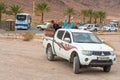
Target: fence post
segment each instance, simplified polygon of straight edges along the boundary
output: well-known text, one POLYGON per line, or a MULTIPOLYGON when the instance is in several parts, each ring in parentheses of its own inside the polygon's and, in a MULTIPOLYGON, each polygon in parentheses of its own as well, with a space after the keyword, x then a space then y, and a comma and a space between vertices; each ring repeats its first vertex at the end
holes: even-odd
POLYGON ((9 26, 8 26, 10 31, 15 31, 15 21, 11 19, 9 19, 8 18, 7 23, 9 26))

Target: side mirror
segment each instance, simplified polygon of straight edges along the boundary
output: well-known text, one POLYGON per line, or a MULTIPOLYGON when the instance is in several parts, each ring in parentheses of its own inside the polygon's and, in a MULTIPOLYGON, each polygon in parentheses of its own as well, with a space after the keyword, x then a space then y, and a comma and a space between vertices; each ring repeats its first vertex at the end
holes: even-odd
POLYGON ((64 41, 70 43, 70 38, 64 38, 64 41))

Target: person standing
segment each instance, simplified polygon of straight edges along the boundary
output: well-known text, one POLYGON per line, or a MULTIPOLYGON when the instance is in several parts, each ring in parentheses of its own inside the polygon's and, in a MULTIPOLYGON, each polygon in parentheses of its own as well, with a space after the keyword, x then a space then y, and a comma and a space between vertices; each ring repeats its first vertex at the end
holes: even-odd
POLYGON ((50 29, 56 31, 61 28, 58 23, 56 20, 56 22, 53 20, 51 20, 51 24, 49 24, 47 29, 50 29))
POLYGON ((76 22, 73 28, 74 29, 78 29, 77 23, 76 22))
POLYGON ((71 21, 72 19, 71 23, 68 23, 66 18, 65 16, 64 23, 64 28, 69 29, 70 29, 74 28, 74 24, 73 17, 71 17, 71 21))
POLYGON ((53 23, 53 27, 55 31, 56 31, 61 28, 58 23, 57 21, 53 23))

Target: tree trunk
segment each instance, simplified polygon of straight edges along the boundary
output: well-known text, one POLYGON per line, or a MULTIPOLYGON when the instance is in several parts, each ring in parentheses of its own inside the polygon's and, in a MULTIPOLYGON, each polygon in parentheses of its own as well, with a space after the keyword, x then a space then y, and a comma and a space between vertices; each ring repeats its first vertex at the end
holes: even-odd
POLYGON ((70 14, 69 17, 68 24, 70 24, 70 20, 71 16, 70 14))
POLYGON ((41 16, 41 23, 45 22, 43 20, 44 15, 42 11, 41 16))
POLYGON ((0 12, 0 24, 1 22, 2 14, 0 12))
POLYGON ((97 18, 95 18, 95 25, 97 22, 97 18))
POLYGON ((16 18, 17 12, 14 16, 14 20, 16 20, 16 18))
POLYGON ((100 16, 100 23, 102 23, 102 18, 100 16))
POLYGON ((85 22, 85 16, 83 16, 83 22, 85 22))
POLYGON ((91 24, 92 17, 90 17, 90 22, 91 24))

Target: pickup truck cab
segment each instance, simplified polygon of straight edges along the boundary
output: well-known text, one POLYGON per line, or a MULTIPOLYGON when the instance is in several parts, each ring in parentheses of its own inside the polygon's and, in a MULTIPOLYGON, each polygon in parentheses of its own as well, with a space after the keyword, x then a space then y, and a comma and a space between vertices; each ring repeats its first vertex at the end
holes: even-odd
POLYGON ((53 61, 56 55, 57 56, 61 57, 67 60, 72 63, 73 63, 73 70, 75 74, 79 73, 79 69, 80 69, 85 66, 90 67, 102 67, 104 72, 109 72, 111 68, 111 65, 115 63, 116 59, 116 55, 114 53, 113 49, 107 45, 102 42, 94 33, 87 31, 83 30, 69 29, 60 29, 56 31, 53 37, 49 36, 50 35, 44 36, 43 43, 43 45, 46 50, 47 59, 50 61, 53 61))
POLYGON ((43 23, 39 25, 35 26, 39 29, 40 29, 40 31, 47 29, 47 28, 50 23, 46 22, 44 23, 43 23))
POLYGON ((77 27, 79 28, 77 29, 84 30, 92 31, 96 32, 100 30, 100 28, 98 24, 86 24, 82 26, 77 27))
POLYGON ((104 30, 102 31, 104 31, 113 32, 111 31, 117 32, 118 31, 118 27, 110 24, 106 25, 104 25, 102 29, 104 30))

